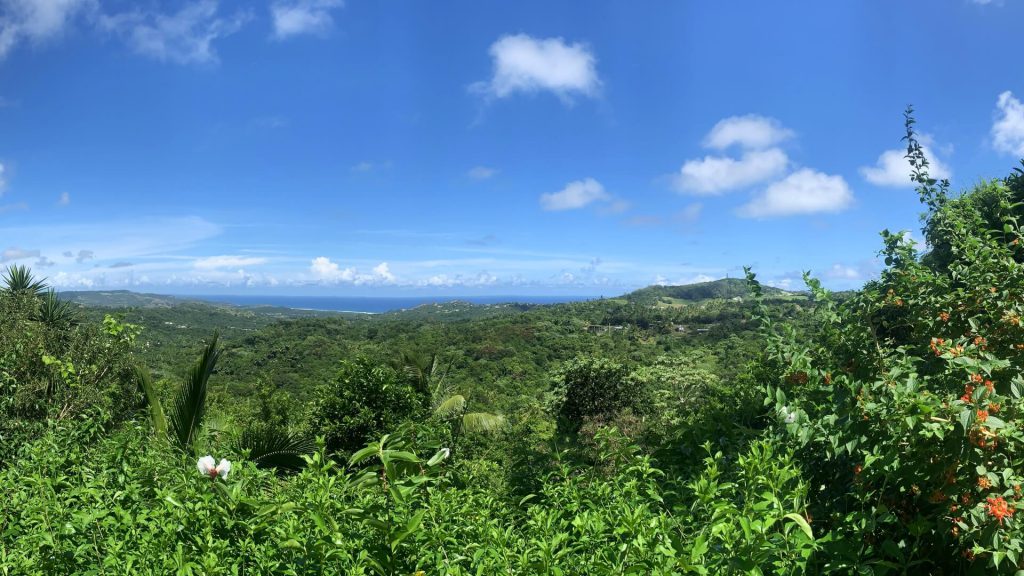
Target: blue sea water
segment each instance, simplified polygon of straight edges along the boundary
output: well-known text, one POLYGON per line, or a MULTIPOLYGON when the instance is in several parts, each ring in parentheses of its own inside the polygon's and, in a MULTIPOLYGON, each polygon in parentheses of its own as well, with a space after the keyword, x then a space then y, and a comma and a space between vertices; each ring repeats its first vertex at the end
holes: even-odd
POLYGON ((569 295, 549 296, 485 296, 419 297, 337 297, 313 296, 240 295, 205 295, 188 297, 192 299, 224 303, 240 306, 269 306, 308 310, 379 313, 412 308, 425 304, 442 303, 454 301, 461 301, 476 304, 519 303, 530 304, 550 304, 590 300, 594 296, 573 296, 569 295))

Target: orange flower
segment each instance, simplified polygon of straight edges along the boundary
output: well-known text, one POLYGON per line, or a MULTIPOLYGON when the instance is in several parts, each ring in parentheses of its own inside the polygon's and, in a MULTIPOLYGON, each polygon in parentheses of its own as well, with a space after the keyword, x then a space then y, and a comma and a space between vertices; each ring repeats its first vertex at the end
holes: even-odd
POLYGON ((1007 517, 1012 517, 1016 510, 1008 504, 1002 496, 994 498, 990 497, 986 499, 987 503, 986 508, 987 513, 997 519, 1001 526, 1003 523, 1003 519, 1007 517))
POLYGON ((972 400, 972 396, 975 389, 973 385, 967 384, 965 387, 965 393, 961 396, 960 400, 966 403, 970 403, 972 400))
POLYGON ((994 393, 994 383, 990 380, 986 380, 985 379, 984 384, 989 393, 994 393))
POLYGON ((854 468, 854 474, 856 475, 860 475, 863 469, 863 468, 861 464, 857 464, 854 468))
POLYGON ((983 381, 983 377, 979 374, 972 374, 970 378, 971 381, 976 383, 980 383, 983 381))
POLYGON ((991 293, 995 293, 997 292, 997 288, 995 287, 990 287, 990 289, 989 289, 991 293))
POLYGON ((939 318, 944 322, 948 322, 951 315, 947 312, 942 312, 939 314, 939 318))
POLYGON ((985 476, 979 476, 977 480, 977 486, 983 490, 991 488, 992 485, 990 480, 985 476))
POLYGON ((991 413, 998 413, 1001 407, 999 403, 990 402, 988 405, 988 411, 991 413))
POLYGON ((989 413, 985 410, 978 410, 977 413, 977 419, 980 423, 984 423, 987 419, 989 415, 989 413))

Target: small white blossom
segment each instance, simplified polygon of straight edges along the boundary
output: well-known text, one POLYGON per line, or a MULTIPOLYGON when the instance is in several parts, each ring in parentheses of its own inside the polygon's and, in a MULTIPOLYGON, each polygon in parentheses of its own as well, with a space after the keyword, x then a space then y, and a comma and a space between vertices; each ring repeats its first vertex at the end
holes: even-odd
POLYGON ((219 464, 215 464, 215 460, 212 456, 208 455, 199 459, 197 463, 197 468, 201 474, 214 478, 219 475, 222 479, 226 478, 231 469, 231 462, 225 459, 221 459, 219 464))
POLYGON ((781 409, 781 414, 784 422, 788 424, 792 423, 796 421, 797 415, 796 411, 788 409, 786 406, 781 409))
POLYGON ((448 448, 443 448, 439 451, 444 454, 444 458, 447 459, 450 455, 450 449, 448 448))

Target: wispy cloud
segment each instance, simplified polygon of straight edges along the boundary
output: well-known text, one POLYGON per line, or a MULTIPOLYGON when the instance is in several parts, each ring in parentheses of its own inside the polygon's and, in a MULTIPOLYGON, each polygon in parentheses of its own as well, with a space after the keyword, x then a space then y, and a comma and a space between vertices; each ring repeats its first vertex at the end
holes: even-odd
POLYGON ((270 9, 273 27, 273 38, 282 40, 301 35, 325 36, 332 28, 334 23, 331 11, 344 5, 343 0, 283 0, 272 3, 270 9))
POLYGON ((68 25, 77 15, 93 11, 97 5, 97 0, 0 0, 0 61, 18 44, 26 41, 35 44, 52 41, 61 36, 68 25))
POLYGON ((235 33, 251 18, 247 12, 237 12, 229 16, 220 15, 217 0, 197 0, 185 4, 176 13, 137 10, 113 15, 103 15, 98 20, 101 28, 122 36, 130 47, 139 54, 161 61, 182 64, 213 64, 219 61, 214 42, 235 33))
POLYGON ((196 259, 194 263, 195 268, 202 269, 241 268, 266 264, 269 259, 262 257, 239 256, 233 255, 220 255, 200 258, 196 259))
POLYGON ((552 92, 566 103, 571 103, 576 96, 594 97, 599 93, 601 84, 596 67, 596 59, 589 47, 581 43, 568 43, 562 38, 539 39, 523 34, 505 35, 490 46, 493 68, 491 80, 472 84, 470 90, 490 98, 503 98, 519 93, 552 92))
POLYGON ((498 171, 497 169, 484 166, 477 166, 472 168, 467 172, 467 176, 472 179, 480 181, 492 178, 498 171))
POLYGON ((36 249, 24 249, 16 246, 14 247, 10 247, 0 252, 0 263, 39 257, 40 255, 40 250, 36 249))
POLYGON ((543 209, 549 211, 562 211, 583 208, 595 202, 610 201, 612 197, 597 180, 590 178, 571 182, 558 192, 541 194, 540 203, 543 209))
POLYGON ((62 207, 70 205, 71 200, 69 192, 62 192, 58 198, 57 205, 62 207))

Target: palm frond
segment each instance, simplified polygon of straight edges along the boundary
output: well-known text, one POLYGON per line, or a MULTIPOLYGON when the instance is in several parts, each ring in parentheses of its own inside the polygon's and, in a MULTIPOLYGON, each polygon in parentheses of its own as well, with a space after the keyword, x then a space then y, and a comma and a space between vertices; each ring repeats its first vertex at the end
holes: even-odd
POLYGON ((220 352, 217 348, 218 335, 215 333, 196 364, 189 373, 175 397, 169 419, 170 429, 174 440, 182 449, 187 450, 191 447, 200 430, 205 413, 208 380, 214 369, 220 352))
POLYGON ((501 415, 482 412, 475 412, 473 413, 468 413, 463 416, 463 427, 466 432, 471 433, 488 433, 497 431, 504 427, 505 423, 505 418, 501 415))
POLYGON ((452 395, 439 403, 434 410, 434 415, 443 420, 447 420, 458 416, 464 411, 466 404, 466 399, 461 395, 452 395))
POLYGON ((305 465, 305 461, 301 456, 313 452, 315 448, 314 443, 304 436, 278 427, 261 425, 255 425, 246 428, 235 443, 235 450, 248 453, 248 458, 260 468, 272 468, 280 470, 295 471, 302 469, 305 465))
POLYGON ((159 396, 156 390, 149 372, 145 367, 136 364, 133 369, 136 381, 145 398, 155 432, 162 437, 166 436, 167 432, 167 423, 159 396))
POLYGON ((11 264, 4 273, 2 278, 6 291, 17 293, 28 293, 37 297, 42 296, 46 290, 46 286, 43 280, 36 280, 29 269, 23 265, 15 265, 11 264))

